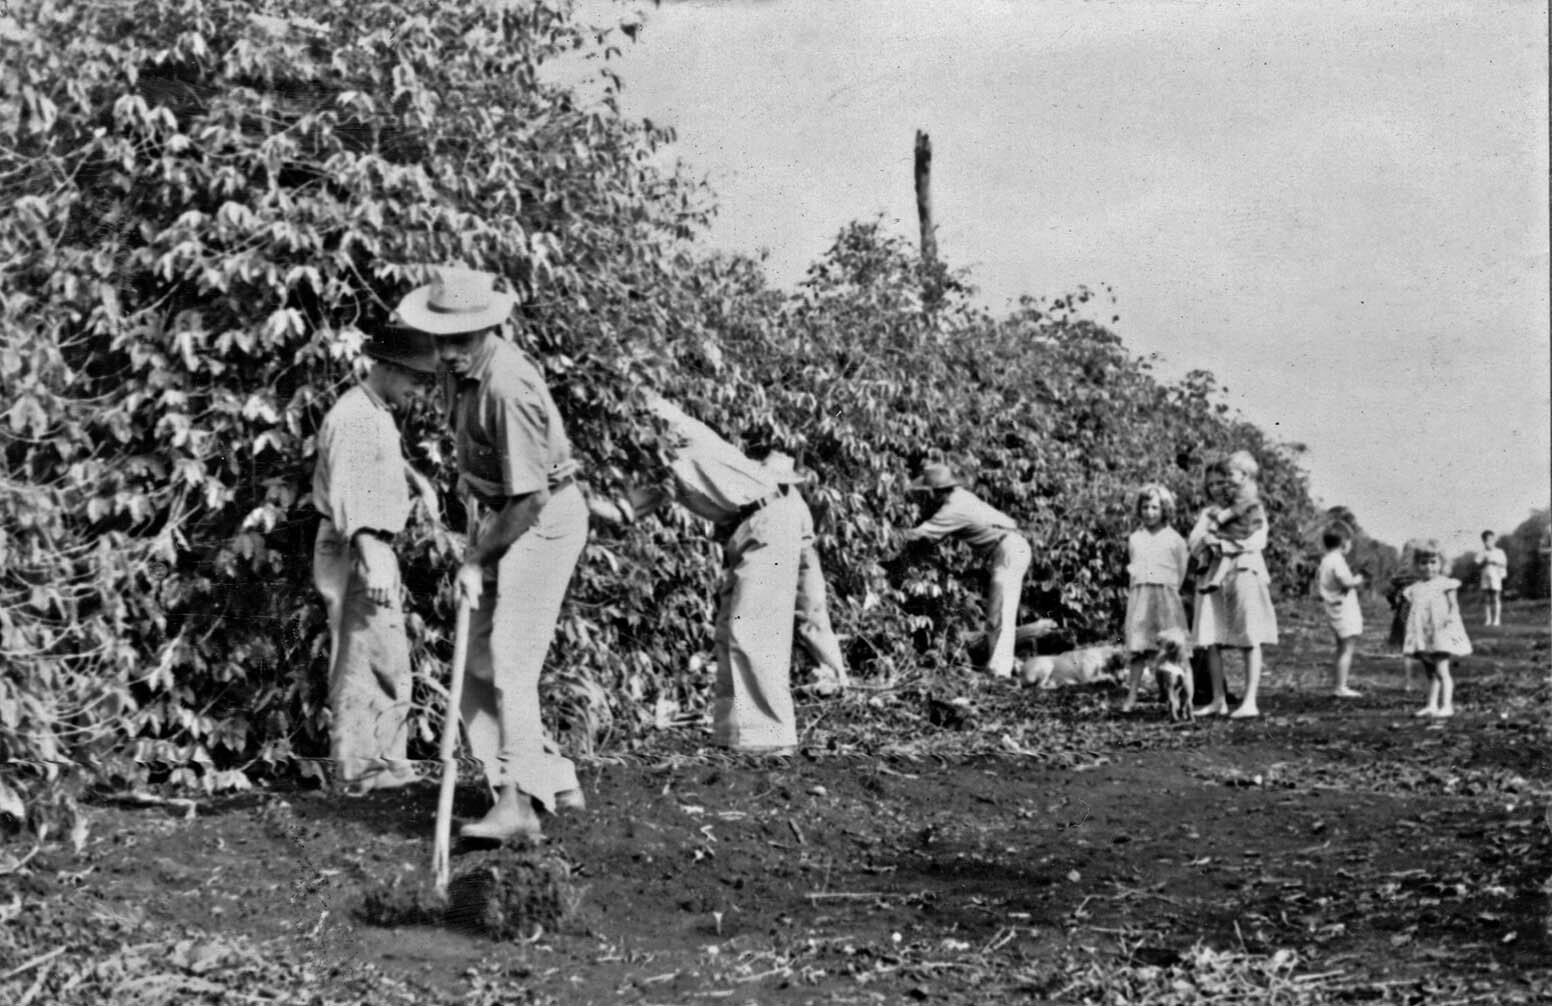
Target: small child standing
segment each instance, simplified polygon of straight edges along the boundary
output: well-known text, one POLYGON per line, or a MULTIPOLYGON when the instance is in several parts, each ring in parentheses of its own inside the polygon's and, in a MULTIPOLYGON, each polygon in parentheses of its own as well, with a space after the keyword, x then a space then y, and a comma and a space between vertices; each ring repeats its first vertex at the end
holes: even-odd
POLYGON ((1485 530, 1481 536, 1483 547, 1478 559, 1479 585, 1484 601, 1484 626, 1494 627, 1501 625, 1502 597, 1503 585, 1507 575, 1508 561, 1506 552, 1496 545, 1496 535, 1492 530, 1485 530))
POLYGON ((1428 703, 1415 715, 1425 717, 1453 717, 1453 682, 1450 670, 1450 657, 1469 655, 1472 651, 1461 616, 1458 601, 1459 581, 1443 574, 1443 556, 1437 544, 1430 540, 1417 543, 1413 557, 1419 579, 1403 590, 1407 610, 1402 651, 1404 655, 1423 664, 1429 675, 1428 703))
MULTIPOLYGON (((1224 471, 1233 495, 1229 502, 1208 509, 1209 524, 1206 530, 1218 540, 1241 543, 1268 526, 1266 511, 1261 502, 1256 480, 1259 473, 1259 465, 1250 453, 1242 450, 1229 455, 1224 471)), ((1227 558, 1221 545, 1203 545, 1192 554, 1201 570, 1197 588, 1199 593, 1212 593, 1222 589, 1224 581, 1234 567, 1232 552, 1227 558)))
POLYGON ((1334 695, 1343 698, 1359 697, 1360 693, 1349 687, 1349 676, 1357 641, 1362 632, 1363 622, 1356 590, 1363 582, 1362 577, 1352 573, 1345 558, 1352 548, 1351 533, 1344 527, 1333 525, 1323 533, 1323 544, 1326 550, 1317 572, 1317 587, 1329 623, 1333 631, 1336 648, 1333 667, 1334 695))
POLYGON ((1161 483, 1142 486, 1135 498, 1135 513, 1143 526, 1130 534, 1127 545, 1129 586, 1124 635, 1129 661, 1128 691, 1120 711, 1127 712, 1134 708, 1145 664, 1155 648, 1158 634, 1170 629, 1189 629, 1179 591, 1185 577, 1189 553, 1185 541, 1171 525, 1176 511, 1175 495, 1161 483))

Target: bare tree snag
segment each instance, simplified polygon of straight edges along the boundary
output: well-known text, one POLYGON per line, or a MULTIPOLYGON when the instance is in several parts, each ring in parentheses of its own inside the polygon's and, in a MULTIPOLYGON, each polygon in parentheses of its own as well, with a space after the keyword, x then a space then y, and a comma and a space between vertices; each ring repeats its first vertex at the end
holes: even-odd
POLYGON ((932 152, 930 138, 924 131, 917 130, 915 137, 914 181, 920 233, 921 256, 924 265, 930 266, 937 262, 937 253, 930 192, 932 152))

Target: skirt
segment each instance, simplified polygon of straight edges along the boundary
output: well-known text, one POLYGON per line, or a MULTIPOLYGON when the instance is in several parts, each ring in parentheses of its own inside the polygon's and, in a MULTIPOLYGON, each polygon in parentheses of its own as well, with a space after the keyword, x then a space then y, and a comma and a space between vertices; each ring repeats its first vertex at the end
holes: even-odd
POLYGON ((1219 590, 1196 598, 1194 637, 1196 646, 1221 646, 1241 648, 1278 643, 1278 633, 1276 616, 1265 579, 1255 572, 1240 570, 1230 572, 1219 590))
POLYGON ((1168 584, 1133 584, 1129 590, 1124 627, 1124 645, 1129 652, 1135 654, 1147 653, 1156 649, 1155 639, 1159 632, 1168 629, 1178 629, 1189 632, 1189 626, 1178 590, 1168 584))

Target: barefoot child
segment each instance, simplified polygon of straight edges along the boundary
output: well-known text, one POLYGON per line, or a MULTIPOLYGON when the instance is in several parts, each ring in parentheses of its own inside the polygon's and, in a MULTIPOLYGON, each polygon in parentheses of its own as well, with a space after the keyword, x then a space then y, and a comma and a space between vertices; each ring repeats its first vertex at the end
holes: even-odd
POLYGON ((1346 528, 1334 525, 1324 532, 1323 542, 1326 552, 1317 572, 1317 586, 1328 621, 1333 631, 1336 648, 1333 666, 1334 695, 1343 698, 1357 697, 1361 694, 1349 687, 1349 675, 1357 641, 1362 632, 1363 622, 1356 590, 1362 583, 1362 577, 1351 572, 1345 556, 1352 550, 1351 534, 1346 528))
POLYGON ((1408 609, 1402 653, 1422 663, 1429 675, 1428 703, 1415 715, 1425 717, 1453 717, 1453 682, 1450 670, 1450 656, 1468 656, 1472 651, 1461 616, 1458 601, 1460 582, 1443 574, 1443 558, 1437 544, 1431 540, 1419 544, 1414 553, 1414 562, 1421 579, 1404 589, 1408 609))
POLYGON ((1249 452, 1240 451, 1215 461, 1206 472, 1207 493, 1212 503, 1202 511, 1187 540, 1193 554, 1202 554, 1204 549, 1220 556, 1224 568, 1221 589, 1198 595, 1193 630, 1196 646, 1206 647, 1213 696, 1209 704, 1196 710, 1198 716, 1228 714, 1222 659, 1223 648, 1239 649, 1245 654, 1246 688, 1239 707, 1231 714, 1234 719, 1258 716, 1258 692, 1262 669, 1261 645, 1277 643, 1277 623, 1268 588, 1269 573, 1262 554, 1269 536, 1264 514, 1259 527, 1243 539, 1222 538, 1215 529, 1223 526, 1218 517, 1222 511, 1233 507, 1241 486, 1259 469, 1249 452))
POLYGON ((1481 536, 1483 547, 1478 559, 1479 585, 1484 601, 1484 626, 1501 626, 1502 591, 1507 572, 1508 562, 1506 552, 1496 545, 1496 535, 1492 530, 1485 530, 1481 536))
POLYGON ((1126 713, 1134 708, 1145 664, 1155 648, 1158 635, 1168 629, 1186 629, 1188 625, 1179 592, 1186 573, 1188 554, 1186 542, 1171 525, 1176 511, 1176 498, 1170 490, 1159 484, 1148 484, 1139 490, 1135 499, 1136 514, 1142 525, 1128 538, 1128 566, 1129 586, 1124 635, 1130 670, 1126 697, 1120 710, 1126 713))

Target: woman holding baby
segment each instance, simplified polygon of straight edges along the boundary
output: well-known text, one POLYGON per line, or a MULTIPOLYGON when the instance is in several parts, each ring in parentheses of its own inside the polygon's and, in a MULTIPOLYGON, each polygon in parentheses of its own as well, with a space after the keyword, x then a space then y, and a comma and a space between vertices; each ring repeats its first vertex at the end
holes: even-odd
POLYGON ((1195 646, 1207 648, 1213 699, 1195 715, 1230 715, 1233 719, 1259 716, 1257 701, 1262 667, 1261 645, 1277 643, 1277 623, 1269 592, 1269 573, 1262 553, 1268 541, 1268 521, 1255 486, 1260 467, 1248 451, 1236 451, 1209 464, 1206 474, 1206 488, 1210 503, 1200 514, 1187 539, 1193 557, 1206 564, 1208 572, 1198 574, 1202 581, 1196 600, 1193 631, 1195 646), (1224 648, 1241 650, 1245 655, 1246 687, 1241 704, 1230 714, 1226 701, 1222 654, 1224 648))

